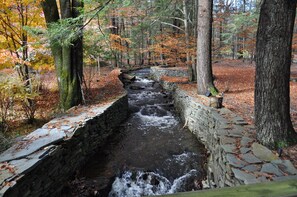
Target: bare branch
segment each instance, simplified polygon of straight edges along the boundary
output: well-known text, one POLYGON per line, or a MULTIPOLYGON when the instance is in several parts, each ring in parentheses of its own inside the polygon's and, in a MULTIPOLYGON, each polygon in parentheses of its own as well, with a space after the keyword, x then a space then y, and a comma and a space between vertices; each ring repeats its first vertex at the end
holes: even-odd
POLYGON ((163 24, 171 26, 180 30, 183 32, 186 32, 184 30, 177 26, 166 22, 160 22, 163 24))

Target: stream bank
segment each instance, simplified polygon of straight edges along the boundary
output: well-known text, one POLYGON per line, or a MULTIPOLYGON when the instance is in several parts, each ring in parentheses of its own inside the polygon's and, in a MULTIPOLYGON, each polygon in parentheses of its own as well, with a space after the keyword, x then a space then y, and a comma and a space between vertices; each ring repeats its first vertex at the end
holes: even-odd
POLYGON ((199 142, 193 134, 183 127, 180 118, 176 115, 171 94, 163 90, 159 83, 149 79, 150 69, 143 69, 132 72, 136 76, 136 80, 130 84, 126 84, 126 89, 128 93, 128 98, 130 115, 127 121, 114 131, 116 135, 108 140, 104 149, 99 150, 93 158, 84 166, 70 186, 69 191, 77 190, 71 195, 98 196, 125 196, 129 197, 147 195, 156 195, 195 190, 202 189, 202 185, 201 181, 205 178, 206 173, 205 168, 206 158, 204 145, 199 142))
POLYGON ((161 79, 164 73, 168 76, 179 77, 186 74, 187 71, 179 69, 178 72, 173 68, 169 69, 158 67, 152 67, 152 74, 155 79, 160 79, 160 82, 165 89, 174 90, 174 102, 176 108, 188 129, 205 145, 209 153, 208 164, 208 177, 210 187, 226 187, 273 181, 277 181, 291 179, 297 179, 297 171, 291 162, 280 158, 272 151, 258 143, 255 137, 254 126, 249 124, 241 117, 226 108, 216 109, 208 106, 210 99, 209 97, 193 94, 186 89, 182 84, 174 83, 161 79))

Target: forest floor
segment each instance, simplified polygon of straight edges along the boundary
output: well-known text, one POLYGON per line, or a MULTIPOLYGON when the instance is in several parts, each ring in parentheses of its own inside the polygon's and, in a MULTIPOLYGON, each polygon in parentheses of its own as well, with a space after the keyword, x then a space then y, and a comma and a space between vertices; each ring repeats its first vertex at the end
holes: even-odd
MULTIPOLYGON (((225 107, 229 109, 245 119, 248 122, 252 124, 254 123, 254 91, 255 71, 255 67, 254 63, 247 62, 243 62, 239 60, 233 61, 223 61, 215 63, 214 66, 213 71, 216 79, 215 83, 219 90, 224 92, 224 103, 225 107)), ((292 64, 291 69, 290 95, 291 107, 290 109, 292 122, 296 132, 297 130, 297 84, 296 80, 297 76, 297 64, 292 64)), ((297 145, 284 149, 283 157, 291 160, 297 169, 297 145)))
MULTIPOLYGON (((215 78, 215 84, 219 91, 224 93, 224 100, 223 105, 245 119, 248 123, 253 124, 254 120, 254 87, 255 65, 249 62, 244 62, 241 60, 222 60, 214 62, 213 70, 215 78)), ((9 130, 4 134, 15 137, 26 134, 40 127, 48 121, 61 113, 58 109, 58 89, 54 72, 49 72, 51 73, 43 74, 40 80, 42 84, 41 93, 37 100, 36 120, 34 124, 26 124, 18 109, 14 111, 14 118, 9 121, 9 130)), ((114 98, 123 93, 123 87, 118 78, 119 71, 113 71, 113 69, 109 67, 104 67, 100 70, 100 74, 95 68, 89 68, 85 70, 85 78, 84 89, 86 104, 104 103, 114 98)), ((297 131, 297 82, 290 82, 291 94, 291 113, 292 121, 296 131, 297 131)), ((294 164, 297 168, 297 145, 295 146, 289 147, 284 150, 284 157, 288 158, 293 161, 294 164)), ((196 94, 196 83, 185 85, 187 90, 193 94, 196 94)), ((297 79, 297 64, 293 64, 291 71, 291 79, 297 79)))
MULTIPOLYGON (((254 122, 254 92, 255 70, 255 63, 245 62, 241 60, 223 60, 221 61, 216 61, 213 66, 213 71, 215 79, 215 85, 219 90, 220 92, 224 92, 224 98, 223 105, 246 120, 248 123, 253 124, 254 122)), ((290 83, 291 116, 293 125, 297 132, 297 84, 296 80, 297 76, 297 64, 292 64, 291 69, 291 79, 293 79, 290 83)), ((297 169, 297 145, 284 149, 283 158, 290 159, 293 163, 297 169)), ((192 94, 196 94, 196 84, 192 84, 188 85, 183 85, 186 90, 192 94)))
MULTIPOLYGON (((32 124, 28 124, 24 115, 24 113, 19 103, 14 104, 14 106, 9 109, 9 118, 7 122, 7 128, 0 133, 0 153, 5 150, 8 146, 20 137, 29 133, 42 126, 53 118, 60 116, 65 113, 60 111, 58 106, 59 98, 58 88, 56 76, 54 72, 48 72, 40 75, 40 91, 39 95, 36 99, 36 105, 35 120, 32 124)), ((114 70, 110 67, 102 67, 99 73, 95 68, 85 68, 84 76, 85 74, 85 81, 83 85, 84 89, 83 89, 85 97, 85 105, 100 105, 106 103, 111 100, 120 95, 125 91, 118 77, 120 73, 119 69, 114 70)), ((79 113, 80 106, 69 109, 69 113, 79 113)), ((8 69, 6 70, 2 70, 0 74, 11 74, 12 70, 8 69)), ((13 75, 12 77, 17 77, 13 75)))

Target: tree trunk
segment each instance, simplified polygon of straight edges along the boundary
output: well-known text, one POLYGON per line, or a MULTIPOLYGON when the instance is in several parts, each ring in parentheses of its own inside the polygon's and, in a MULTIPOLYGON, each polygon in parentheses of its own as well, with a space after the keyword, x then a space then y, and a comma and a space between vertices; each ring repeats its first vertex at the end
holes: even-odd
MULTIPOLYGON (((67 46, 62 46, 56 43, 51 42, 51 47, 55 62, 56 69, 60 94, 60 105, 61 109, 66 110, 72 107, 82 103, 82 96, 81 85, 83 74, 83 59, 82 30, 80 30, 79 35, 77 39, 67 46)), ((74 0, 70 1, 66 0, 60 0, 60 7, 61 19, 71 18, 75 18, 79 16, 78 8, 82 8, 84 6, 80 0, 74 0)), ((55 1, 50 0, 46 0, 42 2, 43 10, 45 17, 47 25, 50 29, 50 23, 57 22, 60 20, 58 7, 55 1)))
POLYGON ((255 121, 258 140, 263 144, 272 148, 276 148, 280 143, 291 144, 296 143, 297 135, 294 131, 290 117, 290 89, 289 85, 291 58, 292 39, 295 15, 296 13, 296 4, 294 1, 284 0, 264 0, 261 6, 259 23, 257 35, 256 54, 256 71, 255 94, 255 121))
POLYGON ((197 48, 197 78, 198 94, 204 95, 205 93, 211 89, 215 88, 213 84, 212 68, 211 63, 211 46, 212 12, 212 0, 199 0, 198 6, 198 25, 197 48))
POLYGON ((188 69, 189 81, 194 81, 195 79, 195 75, 193 73, 192 65, 190 64, 190 60, 189 47, 190 49, 189 42, 189 35, 188 18, 188 11, 186 5, 187 7, 187 0, 183 0, 183 6, 184 22, 185 33, 186 49, 186 64, 188 69))

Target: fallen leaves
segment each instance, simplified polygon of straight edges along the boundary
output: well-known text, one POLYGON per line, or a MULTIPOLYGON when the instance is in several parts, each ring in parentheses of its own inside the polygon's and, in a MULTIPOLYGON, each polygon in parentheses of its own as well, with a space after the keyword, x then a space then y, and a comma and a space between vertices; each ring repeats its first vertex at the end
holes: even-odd
POLYGON ((176 77, 166 76, 162 76, 161 80, 164 81, 175 83, 185 83, 189 81, 188 78, 189 77, 176 77))
MULTIPOLYGON (((213 66, 213 70, 215 78, 215 84, 219 91, 224 93, 224 97, 223 104, 224 106, 240 116, 246 121, 250 124, 254 124, 254 91, 255 69, 255 65, 249 62, 244 62, 241 60, 226 60, 217 62, 213 66)), ((291 114, 293 124, 296 131, 297 131, 297 82, 291 82, 290 85, 291 114)), ((293 165, 297 168, 297 145, 284 149, 284 157, 292 161, 293 165)), ((196 84, 180 84, 179 87, 184 90, 188 92, 192 96, 197 96, 196 84)), ((291 77, 297 77, 297 65, 292 63, 291 70, 291 77)), ((272 177, 268 174, 263 175, 269 179, 272 177)))
POLYGON ((3 171, 7 171, 11 173, 11 174, 15 174, 16 172, 15 166, 11 165, 7 162, 3 162, 5 163, 0 163, 0 174, 2 170, 3 171))

